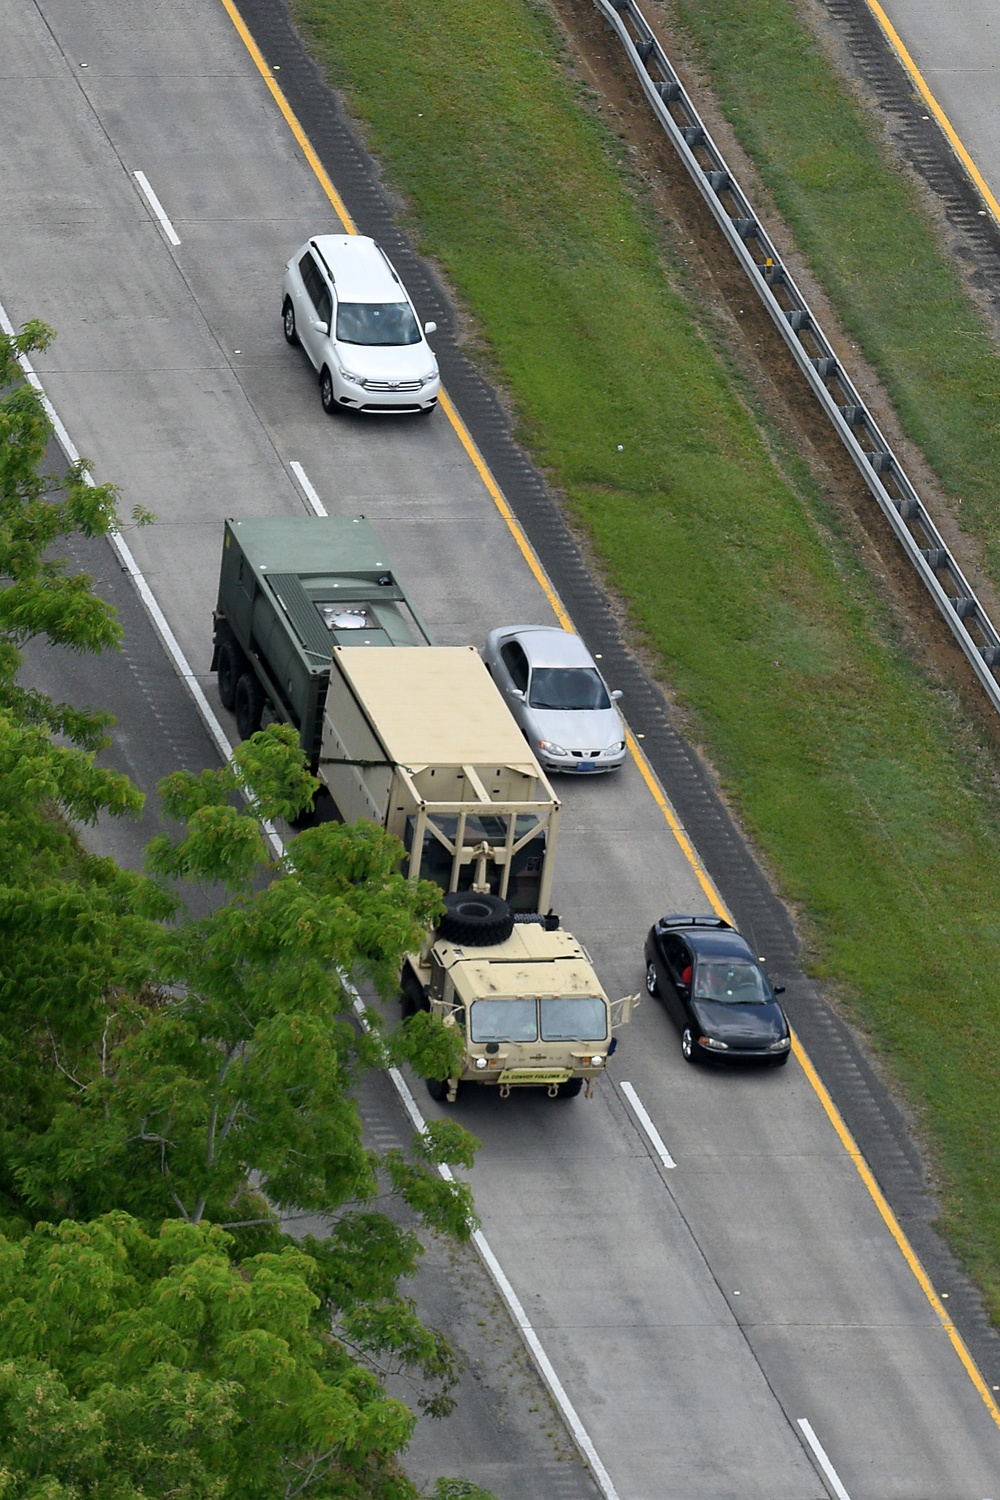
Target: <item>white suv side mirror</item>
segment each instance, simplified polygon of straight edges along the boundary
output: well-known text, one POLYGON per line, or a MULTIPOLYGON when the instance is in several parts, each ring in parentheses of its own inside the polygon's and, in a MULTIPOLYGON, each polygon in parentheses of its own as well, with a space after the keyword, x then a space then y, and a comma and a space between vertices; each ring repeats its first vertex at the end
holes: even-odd
POLYGON ((612 701, 619 701, 623 696, 622 690, 613 690, 610 694, 612 701))
POLYGON ((327 336, 329 335, 329 324, 319 319, 311 319, 311 326, 313 330, 327 336))
POLYGON ((424 332, 426 336, 437 331, 437 325, 435 321, 429 321, 424 324, 424 332))

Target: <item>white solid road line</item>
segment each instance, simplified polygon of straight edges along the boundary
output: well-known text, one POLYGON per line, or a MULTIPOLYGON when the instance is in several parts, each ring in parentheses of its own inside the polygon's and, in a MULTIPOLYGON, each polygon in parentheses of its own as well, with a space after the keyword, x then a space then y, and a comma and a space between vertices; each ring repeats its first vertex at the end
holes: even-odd
POLYGON ((316 515, 325 517, 329 514, 321 501, 316 490, 307 476, 302 465, 297 461, 291 461, 289 465, 307 500, 316 515))
MULTIPOLYGON (((233 748, 223 727, 220 723, 153 593, 120 532, 112 532, 109 539, 123 566, 130 576, 177 672, 188 688, 224 762, 232 758, 233 748)), ((17 358, 26 380, 39 394, 64 455, 71 464, 79 463, 80 455, 26 355, 20 353, 17 358)), ((265 820, 260 821, 276 855, 280 858, 283 853, 283 844, 273 825, 265 820)), ((0 330, 14 338, 16 331, 4 307, 0 302, 0 330)), ((87 484, 94 485, 93 477, 89 473, 85 476, 87 484)))
POLYGON ((629 1103, 642 1129, 645 1133, 655 1153, 665 1168, 670 1169, 675 1168, 676 1164, 642 1103, 634 1087, 628 1082, 621 1082, 619 1086, 629 1103))
POLYGON ((142 171, 134 171, 134 176, 170 243, 174 246, 179 246, 181 242, 175 231, 158 198, 142 171))
MULTIPOLYGON (((619 1500, 618 1492, 586 1429, 569 1398, 502 1267, 482 1232, 475 1230, 472 1239, 534 1359, 576 1443, 585 1458, 606 1500, 619 1500)), ((232 745, 199 684, 156 599, 122 537, 117 532, 109 538, 135 584, 174 665, 191 692, 198 709, 225 761, 232 757, 232 745)), ((28 383, 39 392, 63 452, 71 463, 79 462, 78 452, 26 356, 17 357, 28 383)), ((400 1070, 392 1067, 388 1071, 405 1110, 419 1133, 423 1134, 428 1126, 400 1070)), ((300 464, 292 463, 291 467, 318 514, 327 514, 300 464)), ((279 859, 286 852, 281 837, 270 824, 262 824, 279 859)), ((13 338, 15 330, 0 302, 0 329, 13 338)), ((351 985, 356 1012, 364 1019, 364 1004, 351 985)), ((452 1182, 454 1176, 446 1165, 437 1166, 442 1178, 452 1182)))
MULTIPOLYGON (((588 1463, 593 1477, 606 1500, 620 1500, 616 1487, 599 1456, 595 1445, 560 1380, 511 1283, 482 1231, 476 1228, 472 1234, 473 1243, 508 1309, 509 1314, 523 1338, 575 1442, 588 1463)), ((418 1134, 423 1135, 428 1127, 411 1090, 399 1069, 391 1067, 387 1069, 404 1109, 418 1134)), ((353 1005, 361 1025, 368 1030, 364 1003, 353 985, 342 976, 353 997, 353 1005)), ((446 1164, 438 1164, 437 1169, 444 1181, 453 1182, 455 1176, 446 1164)))
POLYGON ((815 1434, 808 1420, 800 1417, 798 1424, 837 1500, 850 1500, 850 1496, 838 1476, 826 1453, 815 1434))

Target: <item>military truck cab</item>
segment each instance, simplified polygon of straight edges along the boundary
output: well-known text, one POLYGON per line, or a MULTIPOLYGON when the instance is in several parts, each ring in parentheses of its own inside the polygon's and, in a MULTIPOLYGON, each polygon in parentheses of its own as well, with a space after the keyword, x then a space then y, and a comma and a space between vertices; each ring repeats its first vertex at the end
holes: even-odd
POLYGON ((628 1021, 638 995, 610 1003, 584 947, 552 919, 517 920, 507 904, 487 896, 447 896, 445 916, 421 955, 410 955, 404 962, 402 984, 404 1017, 424 1008, 463 1032, 464 1056, 461 1071, 450 1080, 427 1080, 433 1098, 453 1103, 463 1082, 497 1087, 502 1098, 518 1087, 544 1088, 551 1097, 573 1097, 586 1088, 588 1096, 617 1044, 612 1030, 628 1021))

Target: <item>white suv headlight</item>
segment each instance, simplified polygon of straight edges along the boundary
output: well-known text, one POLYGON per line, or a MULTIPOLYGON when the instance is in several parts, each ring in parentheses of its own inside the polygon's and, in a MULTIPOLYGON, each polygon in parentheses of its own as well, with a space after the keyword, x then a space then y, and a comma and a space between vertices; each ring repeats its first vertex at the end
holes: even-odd
POLYGON ((339 373, 343 380, 359 385, 363 384, 363 377, 340 366, 339 373))

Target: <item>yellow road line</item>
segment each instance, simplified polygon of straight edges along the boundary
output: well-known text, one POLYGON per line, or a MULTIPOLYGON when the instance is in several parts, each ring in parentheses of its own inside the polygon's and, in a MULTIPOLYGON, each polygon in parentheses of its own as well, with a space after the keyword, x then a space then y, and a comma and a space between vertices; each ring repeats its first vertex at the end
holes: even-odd
MULTIPOLYGON (((535 552, 480 453, 472 437, 450 399, 442 389, 440 401, 458 437, 515 540, 521 552, 563 629, 572 629, 572 622, 564 606, 543 570, 535 552)), ((728 920, 728 914, 716 889, 661 787, 657 778, 631 730, 626 729, 627 744, 631 755, 644 781, 662 813, 701 887, 716 913, 728 920)))
POLYGON ((1000 223, 1000 205, 944 111, 937 101, 878 0, 867 0, 867 4, 934 117, 938 122, 956 153, 983 197, 994 218, 1000 223))
MULTIPOLYGON (((915 1278, 940 1320, 963 1365, 999 1427, 1000 1411, 958 1332, 943 1307, 919 1261, 880 1190, 871 1171, 797 1037, 793 1037, 793 1050, 813 1089, 915 1278)), ((561 625, 568 630, 572 628, 570 617, 545 573, 526 536, 450 398, 442 388, 439 401, 449 421, 561 625)), ((347 233, 358 233, 353 221, 231 0, 221 0, 235 27, 347 233)), ((731 917, 631 731, 626 731, 630 753, 685 858, 716 913, 728 921, 731 917)), ((1000 210, 951 128, 908 59, 907 53, 875 0, 868 1, 952 139, 999 220, 1000 210)))
POLYGON ((450 398, 442 387, 439 399, 440 404, 467 454, 511 533, 518 547, 562 627, 568 630, 572 629, 571 620, 526 536, 478 449, 472 437, 450 398))
POLYGON ((695 849, 661 787, 644 753, 630 730, 626 729, 628 747, 644 781, 668 824, 682 853, 691 867, 702 889, 717 915, 730 922, 731 917, 695 849))
POLYGON ((319 182, 348 234, 356 234, 357 230, 343 202, 262 55, 232 0, 221 0, 234 26, 319 182))
POLYGON ((969 1377, 988 1408, 995 1422, 1000 1426, 1000 1410, 959 1333, 928 1277, 877 1183, 872 1172, 810 1060, 797 1038, 793 1034, 793 1050, 843 1146, 853 1162, 881 1216, 928 1301, 938 1317, 969 1377))

